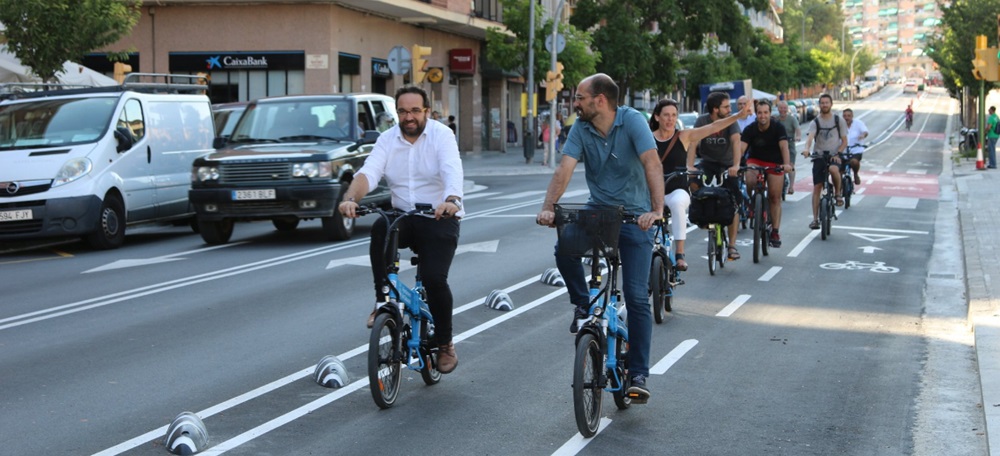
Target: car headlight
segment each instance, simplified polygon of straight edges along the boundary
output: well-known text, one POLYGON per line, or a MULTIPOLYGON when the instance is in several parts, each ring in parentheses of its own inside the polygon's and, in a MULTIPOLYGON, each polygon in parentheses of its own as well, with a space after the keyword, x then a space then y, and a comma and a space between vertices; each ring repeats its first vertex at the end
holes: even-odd
POLYGON ((52 187, 57 187, 74 181, 88 174, 92 169, 92 162, 87 158, 83 157, 69 160, 60 168, 52 184, 52 187))
POLYGON ((202 182, 213 180, 219 180, 219 175, 218 168, 211 166, 202 166, 195 168, 192 174, 192 180, 202 182))
POLYGON ((292 175, 294 177, 319 178, 329 178, 331 175, 331 167, 329 162, 310 162, 306 163, 299 163, 293 164, 292 175))

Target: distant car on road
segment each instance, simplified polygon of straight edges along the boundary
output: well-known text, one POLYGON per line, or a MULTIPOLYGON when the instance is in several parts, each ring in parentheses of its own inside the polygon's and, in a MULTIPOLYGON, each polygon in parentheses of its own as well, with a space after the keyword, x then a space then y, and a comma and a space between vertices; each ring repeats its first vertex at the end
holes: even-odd
MULTIPOLYGON (((330 240, 346 240, 353 234, 355 219, 343 217, 337 209, 337 203, 370 152, 381 131, 397 123, 395 102, 391 97, 377 94, 344 94, 339 95, 291 96, 260 99, 248 105, 229 138, 216 138, 216 151, 198 158, 193 162, 189 198, 195 210, 199 232, 207 244, 223 244, 229 241, 236 221, 270 220, 279 231, 295 230, 301 221, 319 217, 325 237, 330 240)), ((359 203, 389 207, 391 194, 383 181, 359 203)))
POLYGON ((918 91, 918 85, 919 85, 917 81, 913 79, 908 79, 904 84, 903 89, 903 93, 911 93, 916 94, 918 91))

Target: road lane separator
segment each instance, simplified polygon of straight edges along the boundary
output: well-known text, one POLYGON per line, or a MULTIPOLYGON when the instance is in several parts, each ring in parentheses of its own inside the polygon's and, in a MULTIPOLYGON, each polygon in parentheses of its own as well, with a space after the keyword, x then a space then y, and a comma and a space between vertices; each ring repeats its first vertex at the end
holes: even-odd
POLYGON ((752 297, 749 295, 743 294, 738 296, 729 304, 716 314, 716 316, 721 317, 729 317, 752 297))
POLYGON ((554 452, 551 454, 554 456, 570 456, 575 455, 582 451, 586 446, 610 424, 612 420, 606 417, 601 417, 598 429, 594 437, 588 438, 584 438, 582 434, 578 433, 554 452))
POLYGON ((662 375, 689 351, 698 344, 698 340, 694 339, 688 339, 680 343, 650 369, 650 374, 657 375, 662 375))
POLYGON ((764 274, 758 279, 758 281, 767 282, 771 280, 783 267, 777 266, 772 267, 764 274))

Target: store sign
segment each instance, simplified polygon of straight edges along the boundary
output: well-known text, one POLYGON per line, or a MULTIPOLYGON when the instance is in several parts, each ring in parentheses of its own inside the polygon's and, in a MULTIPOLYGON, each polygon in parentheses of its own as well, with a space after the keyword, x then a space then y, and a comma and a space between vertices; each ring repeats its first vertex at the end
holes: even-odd
POLYGON ((449 52, 449 67, 452 74, 475 74, 475 57, 473 49, 451 49, 449 52))
POLYGON ((305 52, 278 52, 219 52, 215 53, 199 52, 171 52, 169 56, 171 71, 216 71, 239 70, 273 70, 304 69, 306 61, 305 52))
POLYGON ((385 60, 372 58, 372 66, 371 68, 373 77, 384 78, 389 78, 393 75, 389 67, 388 61, 385 60))

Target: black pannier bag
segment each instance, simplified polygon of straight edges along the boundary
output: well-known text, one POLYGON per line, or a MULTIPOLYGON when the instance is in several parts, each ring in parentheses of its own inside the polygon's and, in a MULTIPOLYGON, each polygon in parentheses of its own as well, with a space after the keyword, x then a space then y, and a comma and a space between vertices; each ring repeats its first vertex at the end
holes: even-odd
POLYGON ((691 204, 689 210, 689 218, 692 223, 701 226, 711 224, 720 224, 729 225, 733 220, 736 209, 735 204, 732 197, 727 189, 723 187, 703 187, 691 194, 691 204))

